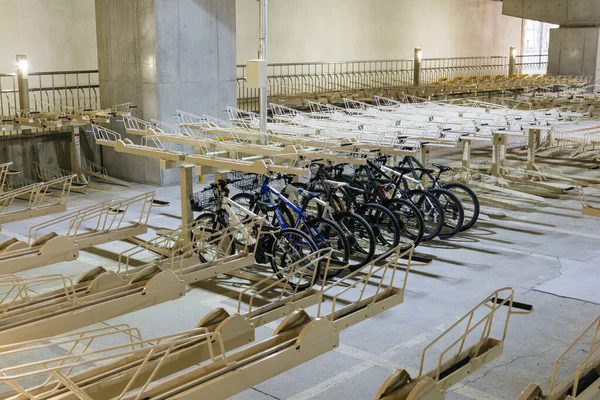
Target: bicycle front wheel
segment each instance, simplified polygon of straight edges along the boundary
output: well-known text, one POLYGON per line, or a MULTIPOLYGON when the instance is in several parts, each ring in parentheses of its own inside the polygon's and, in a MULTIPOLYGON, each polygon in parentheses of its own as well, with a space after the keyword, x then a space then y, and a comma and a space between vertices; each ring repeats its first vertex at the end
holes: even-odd
POLYGON ((418 208, 411 202, 405 199, 392 199, 387 203, 387 207, 394 213, 400 225, 401 235, 402 251, 408 250, 408 249, 412 244, 416 248, 421 243, 425 231, 423 218, 418 208))
POLYGON ((195 220, 194 224, 190 230, 190 238, 192 247, 197 254, 201 262, 205 263, 214 261, 220 257, 228 255, 232 255, 236 253, 235 238, 231 233, 223 232, 218 232, 224 228, 218 220, 217 215, 212 212, 207 212, 199 215, 195 220))
POLYGON ((374 259, 384 256, 386 257, 392 254, 393 249, 399 245, 401 233, 399 224, 393 212, 387 208, 379 204, 372 203, 368 203, 356 210, 370 225, 374 233, 376 240, 376 245, 374 259))
POLYGON ((342 229, 347 239, 350 246, 350 257, 348 266, 351 271, 355 271, 370 262, 374 257, 376 245, 376 239, 373 230, 369 224, 364 218, 357 214, 352 212, 341 212, 334 215, 334 219, 342 229))

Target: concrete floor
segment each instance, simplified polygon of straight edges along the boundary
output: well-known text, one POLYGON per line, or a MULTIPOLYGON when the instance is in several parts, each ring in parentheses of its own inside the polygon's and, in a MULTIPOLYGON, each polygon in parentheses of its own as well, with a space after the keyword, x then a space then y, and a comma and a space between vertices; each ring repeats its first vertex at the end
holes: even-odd
MULTIPOLYGON (((346 330, 341 333, 341 346, 337 349, 235 396, 239 400, 288 399, 368 399, 374 397, 380 385, 396 368, 405 367, 413 374, 418 368, 423 347, 494 290, 507 286, 515 288, 516 300, 534 305, 536 311, 528 316, 512 316, 503 355, 447 392, 447 400, 476 399, 480 400, 513 399, 532 381, 548 389, 554 361, 600 313, 600 292, 598 288, 600 261, 600 245, 599 220, 581 215, 581 204, 576 194, 570 194, 559 200, 547 200, 545 205, 528 211, 507 211, 507 217, 480 222, 471 230, 447 241, 432 241, 418 248, 418 252, 432 256, 435 260, 430 266, 415 266, 409 275, 405 303, 346 330), (542 285, 558 278, 563 274, 568 278, 570 288, 575 288, 571 297, 561 297, 545 292, 542 285)), ((202 316, 217 307, 223 306, 229 309, 235 304, 215 282, 206 282, 187 289, 186 297, 106 321, 105 324, 126 323, 139 327, 145 338, 193 328, 202 316)), ((151 229, 176 228, 180 211, 179 187, 154 188, 136 184, 128 189, 115 187, 111 193, 94 191, 92 195, 72 194, 69 205, 72 209, 110 198, 123 198, 150 190, 158 190, 158 199, 170 201, 171 206, 154 209, 150 220, 151 229)), ((60 273, 76 277, 98 264, 115 268, 118 253, 132 245, 120 242, 103 245, 83 252, 78 261, 57 264, 25 272, 22 276, 60 273)), ((33 221, 4 224, 0 237, 26 234, 33 221)), ((272 334, 274 323, 258 329, 257 340, 272 334)), ((587 198, 600 204, 600 191, 590 190, 587 198)), ((577 364, 570 359, 565 366, 567 372, 577 364)), ((458 154, 443 154, 444 158, 457 160, 458 154)))

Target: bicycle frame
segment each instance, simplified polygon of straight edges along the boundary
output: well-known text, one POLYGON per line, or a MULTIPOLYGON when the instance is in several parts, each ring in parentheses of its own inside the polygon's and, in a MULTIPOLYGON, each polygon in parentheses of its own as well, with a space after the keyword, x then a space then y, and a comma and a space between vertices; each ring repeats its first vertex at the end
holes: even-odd
MULTIPOLYGON (((303 224, 306 226, 309 234, 313 239, 318 238, 320 242, 325 242, 326 240, 315 227, 311 227, 307 224, 308 218, 304 212, 278 191, 269 185, 267 180, 265 180, 261 189, 261 193, 266 197, 270 205, 276 205, 276 203, 272 196, 273 195, 276 197, 294 212, 298 215, 298 217, 293 227, 297 229, 303 224)), ((274 211, 276 218, 283 229, 288 228, 288 224, 286 223, 280 210, 277 207, 274 211)))
POLYGON ((437 187, 442 173, 440 170, 435 178, 432 173, 425 171, 426 167, 415 157, 410 156, 406 156, 403 160, 399 165, 401 167, 405 165, 412 169, 412 174, 414 179, 422 180, 423 175, 427 175, 431 179, 433 187, 437 187), (418 176, 415 166, 416 163, 417 167, 423 169, 420 176, 418 176))
MULTIPOLYGON (((224 226, 234 225, 238 225, 242 226, 242 221, 234 211, 233 208, 234 208, 242 212, 246 217, 253 218, 257 217, 257 215, 231 199, 224 193, 228 192, 228 189, 223 189, 218 185, 213 188, 213 192, 215 196, 215 205, 216 207, 215 214, 219 219, 222 213, 227 214, 227 221, 222 221, 224 226)), ((244 227, 241 232, 249 245, 255 244, 257 240, 253 236, 244 225, 244 227)))

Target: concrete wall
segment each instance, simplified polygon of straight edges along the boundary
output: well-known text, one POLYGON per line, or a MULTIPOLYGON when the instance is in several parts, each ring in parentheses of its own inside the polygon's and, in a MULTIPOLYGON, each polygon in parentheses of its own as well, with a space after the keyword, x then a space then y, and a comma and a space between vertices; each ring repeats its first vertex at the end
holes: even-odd
POLYGON ((518 17, 557 24, 570 26, 593 25, 598 26, 600 23, 600 0, 503 0, 503 14, 518 17))
POLYGON ((550 40, 548 72, 554 74, 586 76, 593 77, 597 81, 600 76, 600 29, 592 27, 587 28, 577 27, 563 27, 550 30, 550 40))
MULTIPOLYGON (((323 0, 270 0, 269 5, 269 62, 336 61, 378 59, 400 59, 413 58, 413 47, 422 47, 423 58, 492 55, 508 55, 510 46, 521 46, 521 19, 502 16, 502 3, 488 0, 323 0)), ((243 65, 246 60, 258 57, 258 2, 254 0, 236 0, 237 12, 237 62, 243 65)))
MULTIPOLYGON (((46 167, 50 167, 54 168, 59 167, 68 170, 73 170, 71 146, 71 132, 66 131, 52 134, 34 134, 23 136, 22 135, 11 137, 0 137, 0 163, 9 162, 13 162, 12 169, 22 170, 22 176, 30 180, 35 180, 34 162, 46 167)), ((81 132, 80 139, 81 153, 84 158, 98 163, 100 158, 100 151, 93 138, 89 133, 81 132)))
POLYGON ((236 5, 234 0, 156 0, 156 79, 158 83, 158 118, 167 122, 175 122, 172 115, 178 109, 197 114, 220 116, 223 110, 236 104, 236 72, 235 68, 236 36, 236 5))
POLYGON ((95 29, 94 0, 0 0, 0 8, 2 15, 0 26, 0 73, 14 72, 16 68, 15 54, 27 54, 30 64, 30 71, 37 72, 56 70, 91 69, 97 68, 96 34, 95 29))

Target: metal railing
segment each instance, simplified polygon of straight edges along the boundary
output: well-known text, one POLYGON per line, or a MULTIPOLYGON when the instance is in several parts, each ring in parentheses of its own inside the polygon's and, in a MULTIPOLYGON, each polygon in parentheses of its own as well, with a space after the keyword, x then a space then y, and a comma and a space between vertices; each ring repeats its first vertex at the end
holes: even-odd
MULTIPOLYGON (((303 93, 323 93, 344 90, 350 91, 377 87, 400 86, 412 83, 413 69, 412 60, 368 60, 364 61, 294 63, 268 64, 268 87, 270 96, 291 96, 303 93)), ((250 110, 258 109, 259 89, 248 88, 246 84, 246 65, 237 65, 238 107, 250 110)))
POLYGON ((515 69, 515 74, 544 74, 547 72, 548 62, 548 55, 522 55, 516 56, 515 69))
POLYGON ((427 84, 442 78, 452 79, 459 77, 467 78, 471 76, 481 77, 488 76, 504 75, 508 74, 509 57, 501 56, 493 56, 489 57, 468 57, 423 59, 421 63, 421 84, 427 84))
MULTIPOLYGON (((412 85, 414 69, 413 60, 366 60, 359 61, 268 64, 268 83, 269 95, 275 97, 293 96, 303 93, 321 93, 412 85)), ((79 71, 59 71, 30 73, 28 77, 29 82, 30 110, 38 112, 46 111, 59 112, 67 108, 100 109, 98 70, 81 70, 79 71)), ((496 76, 508 74, 509 56, 491 56, 489 57, 468 57, 423 59, 421 63, 420 84, 428 84, 441 78, 496 76)), ((0 116, 14 115, 19 103, 19 94, 16 74, 0 74, 0 116)), ((246 83, 246 65, 237 65, 237 89, 238 107, 247 110, 258 110, 259 89, 249 88, 246 83)), ((515 70, 516 74, 542 74, 546 72, 548 61, 548 55, 524 55, 516 57, 515 70)))
MULTIPOLYGON (((98 70, 79 70, 75 71, 60 71, 28 73, 30 111, 39 112, 60 112, 75 108, 80 109, 100 109, 98 70)), ((15 115, 19 107, 19 94, 16 74, 0 74, 0 115, 5 116, 15 115)))
MULTIPOLYGON (((354 91, 363 89, 386 88, 413 85, 414 65, 413 60, 368 60, 365 61, 294 63, 268 64, 268 88, 270 97, 284 97, 310 93, 323 94, 339 91, 354 91)), ((503 75, 507 75, 509 68, 509 56, 486 56, 481 57, 432 58, 421 60, 420 81, 422 85, 429 84, 442 78, 452 79, 460 76, 464 78, 503 75)), ((246 110, 257 110, 259 106, 259 89, 248 88, 245 80, 246 65, 237 65, 237 76, 238 108, 246 110)), ((542 74, 546 72, 548 61, 547 55, 516 56, 515 74, 542 74)))

